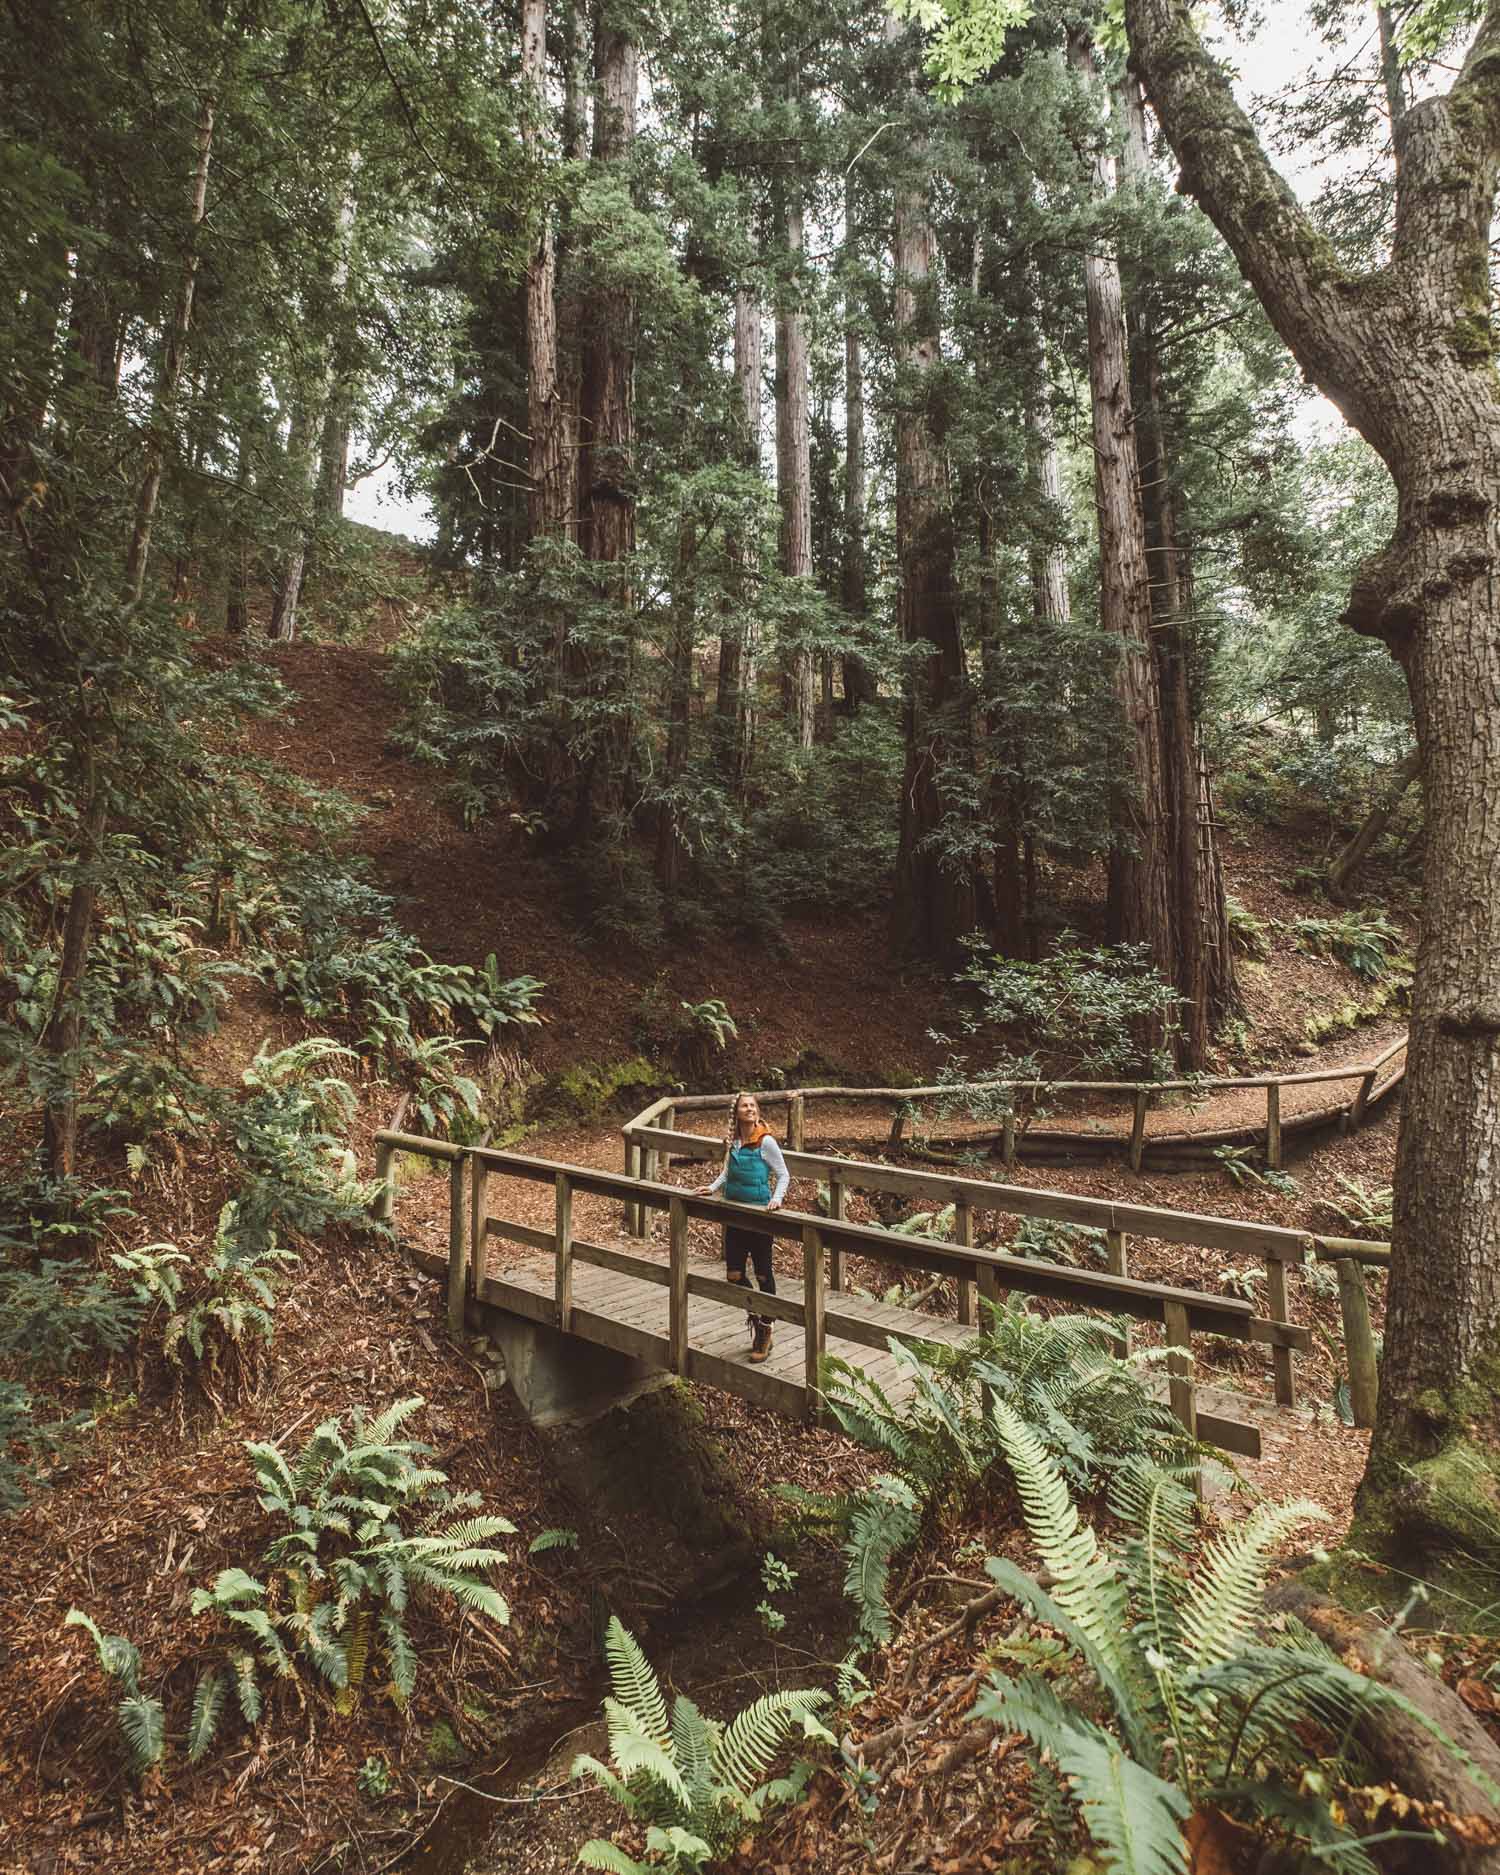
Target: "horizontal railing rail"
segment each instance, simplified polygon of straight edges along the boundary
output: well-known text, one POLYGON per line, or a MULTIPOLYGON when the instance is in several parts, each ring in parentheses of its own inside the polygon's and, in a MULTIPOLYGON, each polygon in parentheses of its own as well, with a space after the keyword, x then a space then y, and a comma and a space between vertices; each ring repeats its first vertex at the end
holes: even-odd
MULTIPOLYGON (((1191 1335, 1214 1334, 1271 1346, 1279 1377, 1283 1361, 1311 1347, 1311 1332, 1276 1311, 1261 1317, 1248 1301, 1130 1277, 1123 1266, 1123 1230, 1146 1216, 1172 1217, 1151 1207, 1117 1206, 1119 1265, 1107 1273, 1083 1271, 973 1245, 971 1220, 976 1209, 1000 1209, 1011 1194, 1039 1195, 973 1180, 940 1180, 954 1192, 960 1222, 955 1241, 894 1234, 844 1217, 842 1193, 894 1169, 812 1155, 794 1155, 831 1176, 840 1194, 830 1217, 741 1206, 636 1174, 619 1174, 487 1147, 464 1147, 394 1131, 381 1131, 375 1139, 381 1183, 376 1215, 392 1220, 397 1184, 397 1154, 412 1153, 448 1166, 450 1193, 447 1271, 449 1333, 462 1337, 467 1300, 486 1293, 491 1238, 549 1252, 554 1259, 553 1315, 559 1329, 572 1328, 574 1265, 591 1264, 669 1289, 668 1362, 674 1372, 687 1371, 689 1298, 695 1296, 746 1308, 803 1328, 808 1409, 816 1411, 820 1370, 830 1335, 860 1345, 885 1347, 889 1332, 840 1304, 843 1257, 853 1255, 956 1279, 972 1323, 975 1295, 995 1303, 1004 1292, 1027 1294, 1162 1325, 1169 1353, 1168 1390, 1173 1410, 1187 1427, 1233 1450, 1247 1450, 1252 1428, 1200 1414, 1191 1369, 1191 1335), (749 1218, 762 1233, 802 1246, 803 1298, 746 1295, 745 1289, 689 1266, 687 1225, 692 1219, 721 1225, 749 1218), (574 1198, 580 1194, 622 1201, 633 1223, 651 1211, 668 1214, 668 1262, 579 1238, 573 1230, 574 1198), (489 1215, 486 1188, 492 1176, 552 1185, 555 1204, 552 1230, 489 1215), (472 1180, 467 1217, 463 1200, 466 1171, 472 1180)), ((700 1136, 647 1127, 633 1130, 662 1137, 636 1143, 637 1151, 691 1157, 714 1145, 700 1136)), ((923 1341, 922 1316, 913 1311, 909 1340, 923 1341)), ((1230 1221, 1193 1218, 1194 1229, 1230 1221)), ((1267 1266, 1284 1269, 1285 1258, 1270 1257, 1267 1266)))
MULTIPOLYGON (((880 1191, 917 1198, 933 1210, 954 1206, 954 1237, 961 1246, 972 1243, 975 1216, 993 1214, 1079 1225, 1104 1231, 1106 1261, 1112 1277, 1128 1277, 1130 1237, 1145 1237, 1259 1260, 1264 1265, 1267 1320, 1283 1328, 1292 1326, 1287 1268, 1312 1259, 1337 1265, 1345 1344, 1352 1367, 1370 1338, 1368 1301, 1360 1266, 1388 1266, 1390 1244, 1229 1218, 895 1166, 803 1150, 799 1143, 785 1152, 789 1173, 828 1185, 830 1215, 842 1220, 850 1190, 880 1191)), ((655 1103, 623 1129, 628 1175, 651 1180, 674 1159, 715 1162, 723 1152, 722 1140, 652 1123, 657 1117, 672 1118, 684 1103, 667 1099, 655 1103)), ((1273 1389, 1278 1405, 1295 1406, 1298 1396, 1293 1356, 1310 1350, 1307 1329, 1294 1338, 1257 1335, 1272 1345, 1273 1389)), ((975 1321, 975 1285, 960 1271, 957 1302, 959 1322, 975 1321)), ((830 1287, 842 1288, 842 1244, 836 1244, 831 1258, 830 1287)), ((638 1237, 645 1233, 644 1211, 627 1203, 627 1227, 638 1237)), ((880 1261, 900 1264, 900 1253, 884 1247, 865 1252, 880 1261)), ((901 1234, 876 1231, 880 1247, 912 1242, 901 1234)), ((1367 1424, 1366 1394, 1361 1392, 1355 1408, 1357 1425, 1367 1424)))
MULTIPOLYGON (((1124 1145, 1132 1170, 1140 1171, 1151 1139, 1145 1122, 1154 1098, 1171 1093, 1211 1094, 1239 1090, 1262 1091, 1266 1097, 1266 1118, 1261 1130, 1243 1122, 1224 1130, 1240 1135, 1263 1130, 1267 1165, 1280 1169, 1285 1133, 1304 1126, 1333 1122, 1356 1129, 1405 1077, 1405 1061, 1382 1080, 1381 1076, 1407 1048, 1409 1038, 1403 1034, 1371 1060, 1279 1075, 1207 1076, 1159 1081, 1112 1082, 999 1078, 966 1083, 899 1088, 828 1086, 766 1090, 755 1094, 761 1106, 786 1106, 788 1143, 799 1150, 804 1143, 806 1107, 809 1102, 874 1102, 894 1107, 893 1143, 898 1142, 905 1123, 905 1110, 915 1102, 959 1097, 972 1093, 990 1095, 1082 1094, 1130 1096, 1131 1130, 1112 1135, 1095 1131, 1068 1134, 1082 1145, 1098 1145, 1115 1138, 1124 1145), (1350 1099, 1307 1113, 1283 1115, 1282 1089, 1342 1082, 1355 1084, 1350 1099)), ((663 1113, 727 1110, 732 1094, 667 1095, 634 1117, 631 1126, 648 1124, 663 1113)), ((1024 1133, 1013 1105, 999 1115, 1002 1156, 1007 1164, 1015 1163, 1024 1133)), ((1170 1143, 1180 1147, 1185 1140, 1174 1135, 1170 1143)))

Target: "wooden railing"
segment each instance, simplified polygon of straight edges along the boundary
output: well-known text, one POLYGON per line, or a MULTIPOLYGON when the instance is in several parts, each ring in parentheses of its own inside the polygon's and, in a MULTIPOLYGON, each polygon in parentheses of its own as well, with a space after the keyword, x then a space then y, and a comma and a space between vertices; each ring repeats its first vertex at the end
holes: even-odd
MULTIPOLYGON (((998 1136, 1005 1164, 1016 1164, 1024 1134, 1017 1111, 1021 1096, 1064 1094, 1114 1095, 1131 1100, 1130 1132, 1114 1136, 1093 1131, 1074 1134, 1080 1145, 1097 1145, 1115 1136, 1124 1144, 1131 1170, 1140 1171, 1149 1139, 1146 1122, 1154 1098, 1171 1093, 1213 1094, 1228 1091, 1264 1091, 1267 1114, 1263 1131, 1267 1166, 1281 1168, 1285 1134, 1298 1127, 1335 1122, 1352 1130, 1405 1079, 1405 1034, 1370 1061, 1277 1075, 1115 1082, 990 1080, 963 1085, 938 1085, 903 1088, 819 1087, 759 1092, 756 1097, 762 1107, 784 1106, 787 1112, 786 1139, 798 1151, 804 1145, 807 1105, 820 1102, 861 1102, 889 1106, 893 1109, 892 1146, 900 1143, 910 1108, 919 1101, 954 1100, 971 1093, 995 1097, 1010 1093, 1013 1104, 1001 1109, 998 1136), (1283 1089, 1343 1082, 1353 1084, 1349 1099, 1296 1116, 1283 1114, 1283 1089)), ((724 1094, 670 1096, 635 1117, 630 1126, 642 1125, 662 1114, 727 1109, 732 1096, 724 1094)))
MULTIPOLYGON (((1125 1203, 804 1151, 802 1111, 792 1104, 786 1160, 790 1175, 827 1184, 831 1222, 843 1223, 850 1190, 882 1191, 918 1198, 933 1210, 954 1206, 954 1248, 965 1256, 971 1252, 976 1214, 1042 1219, 1103 1230, 1109 1279, 1129 1279, 1129 1238, 1134 1235, 1254 1258, 1264 1265, 1268 1314, 1250 1336, 1272 1346, 1274 1398, 1285 1407, 1298 1403, 1293 1356, 1310 1348, 1309 1330, 1295 1327, 1290 1314, 1287 1268, 1311 1259, 1336 1263, 1356 1425, 1373 1424, 1375 1385, 1373 1342, 1361 1265, 1388 1265, 1390 1245, 1148 1205, 1125 1203)), ((689 1100, 668 1098, 653 1104, 623 1128, 628 1183, 638 1176, 651 1183, 675 1159, 716 1162, 723 1152, 722 1140, 675 1129, 672 1122, 689 1100)), ((900 1247, 917 1240, 877 1229, 866 1234, 866 1255, 894 1265, 906 1261, 900 1247)), ((959 1322, 974 1322, 976 1282, 959 1269, 957 1306, 959 1322)), ((830 1262, 829 1285, 836 1292, 843 1284, 842 1251, 837 1242, 830 1262)), ((645 1229, 642 1207, 627 1200, 627 1228, 640 1237, 645 1229)), ((694 1108, 727 1107, 727 1097, 690 1097, 694 1108)))
MULTIPOLYGON (((1126 1231, 1136 1227, 1194 1242, 1235 1230, 1251 1233, 1280 1273, 1291 1256, 1281 1240, 1308 1241, 1290 1232, 1133 1206, 1101 1207, 1113 1211, 1110 1272, 1089 1272, 973 1246, 971 1225, 975 1211, 1015 1208, 1014 1199, 1030 1201, 1029 1214, 1091 1222, 1100 1202, 968 1180, 934 1179, 959 1208, 956 1241, 901 1235, 846 1220, 842 1200, 850 1187, 910 1190, 928 1175, 796 1153, 788 1161, 798 1174, 827 1177, 834 1197, 831 1216, 752 1210, 757 1230, 802 1246, 803 1299, 747 1292, 688 1263, 687 1224, 693 1218, 716 1224, 744 1222, 748 1208, 684 1191, 651 1177, 611 1173, 488 1148, 468 1148, 387 1130, 376 1135, 377 1169, 383 1184, 376 1212, 388 1221, 394 1214, 397 1154, 410 1153, 448 1164, 450 1189, 447 1287, 450 1334, 462 1337, 466 1300, 485 1295, 488 1243, 495 1239, 551 1252, 554 1272, 554 1319, 565 1332, 572 1325, 574 1265, 593 1265, 668 1288, 669 1365, 680 1374, 687 1365, 690 1298, 703 1297, 801 1327, 809 1411, 816 1412, 820 1369, 829 1337, 884 1350, 890 1331, 839 1305, 845 1256, 853 1255, 956 1279, 971 1322, 976 1296, 994 1302, 1007 1291, 1046 1297, 1080 1308, 1162 1324, 1169 1353, 1169 1393, 1172 1409, 1190 1431, 1231 1451, 1253 1451, 1252 1428, 1200 1411, 1191 1360, 1191 1336, 1212 1333, 1271 1346, 1277 1364, 1278 1397, 1290 1389, 1290 1356, 1311 1348, 1310 1329, 1290 1322, 1283 1311, 1263 1318, 1244 1300, 1132 1279, 1125 1270, 1126 1231), (622 1201, 633 1222, 658 1211, 669 1218, 666 1262, 582 1239, 573 1230, 573 1200, 580 1193, 622 1201), (553 1185, 555 1217, 550 1231, 488 1214, 486 1185, 493 1175, 553 1185), (466 1166, 473 1176, 467 1213, 462 1195, 466 1166)), ((631 1145, 637 1152, 691 1158, 717 1153, 715 1141, 654 1127, 633 1124, 631 1145)), ((910 1340, 921 1342, 923 1316, 913 1311, 910 1340)), ((1368 1257, 1369 1245, 1347 1246, 1368 1257)))

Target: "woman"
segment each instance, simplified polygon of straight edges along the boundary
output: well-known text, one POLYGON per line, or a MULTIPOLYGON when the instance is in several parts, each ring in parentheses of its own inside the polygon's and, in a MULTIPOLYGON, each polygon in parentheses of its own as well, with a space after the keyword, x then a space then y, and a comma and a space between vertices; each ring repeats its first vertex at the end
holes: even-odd
MULTIPOLYGON (((721 1191, 729 1202, 779 1211, 788 1188, 789 1174, 777 1140, 761 1122, 756 1097, 740 1091, 732 1104, 723 1166, 715 1180, 696 1194, 707 1197, 721 1191)), ((746 1263, 751 1260, 760 1292, 776 1294, 772 1260, 773 1238, 764 1232, 745 1225, 727 1224, 723 1233, 727 1280, 732 1284, 747 1285, 746 1263)), ((748 1359, 757 1364, 767 1360, 772 1346, 772 1321, 751 1312, 752 1344, 748 1359)))

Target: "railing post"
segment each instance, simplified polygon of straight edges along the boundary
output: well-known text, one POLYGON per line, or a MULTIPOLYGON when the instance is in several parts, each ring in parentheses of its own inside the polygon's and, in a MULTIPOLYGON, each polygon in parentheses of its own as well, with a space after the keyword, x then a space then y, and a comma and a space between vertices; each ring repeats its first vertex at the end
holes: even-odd
POLYGON ((688 1345, 688 1307, 687 1216, 685 1200, 675 1195, 669 1202, 669 1364, 673 1373, 685 1374, 688 1345))
MULTIPOLYGON (((979 1263, 977 1273, 978 1301, 993 1308, 998 1307, 999 1295, 994 1267, 986 1263, 979 1263)), ((980 1409, 983 1416, 988 1420, 992 1396, 990 1388, 981 1384, 980 1393, 980 1409)), ((989 1326, 982 1306, 978 1311, 981 1330, 989 1326)))
POLYGON ((465 1335, 465 1310, 468 1286, 468 1250, 465 1226, 464 1178, 467 1153, 451 1160, 449 1179, 450 1185, 447 1314, 447 1325, 450 1340, 460 1343, 465 1335))
POLYGON ((1131 1170, 1138 1173, 1142 1170, 1148 1097, 1148 1090, 1144 1087, 1137 1087, 1134 1097, 1132 1124, 1129 1146, 1129 1165, 1131 1170))
POLYGON ((1191 1438, 1197 1435, 1195 1386, 1192 1376, 1190 1338, 1187 1311, 1185 1303, 1169 1301, 1164 1305, 1166 1340, 1169 1351, 1168 1378, 1170 1408, 1191 1438))
POLYGON ((1349 1121, 1350 1130, 1357 1130, 1363 1121, 1367 1104, 1374 1087, 1377 1071, 1372 1067, 1362 1078, 1350 1108, 1349 1121))
POLYGON ((1355 1425, 1364 1428, 1374 1427, 1378 1402, 1378 1367, 1369 1313, 1368 1298, 1360 1265, 1352 1258, 1339 1258, 1336 1263, 1350 1387, 1350 1402, 1355 1425))
POLYGON ((820 1417, 820 1369, 826 1346, 824 1282, 824 1242, 822 1233, 816 1226, 804 1225, 802 1234, 803 1250, 805 1412, 809 1421, 820 1417))
POLYGON ((378 1192, 374 1201, 373 1214, 378 1222, 389 1224, 393 1222, 397 1186, 396 1165, 396 1149, 388 1143, 380 1142, 376 1144, 375 1169, 377 1178, 383 1181, 382 1189, 378 1192))
POLYGON ((800 1090, 792 1094, 788 1106, 788 1144, 791 1151, 799 1153, 804 1152, 805 1132, 805 1104, 804 1095, 800 1090))
MULTIPOLYGON (((1106 1265, 1111 1274, 1128 1278, 1128 1240, 1125 1232, 1111 1228, 1106 1230, 1106 1265)), ((1121 1359, 1127 1358, 1131 1348, 1131 1332, 1127 1323, 1121 1327, 1117 1342, 1121 1359)))
MULTIPOLYGON (((634 1180, 641 1177, 641 1150, 639 1144, 634 1138, 627 1135, 625 1142, 625 1175, 634 1180)), ((634 1199, 626 1198, 624 1206, 624 1227, 627 1234, 638 1237, 642 1235, 642 1209, 634 1199)))
MULTIPOLYGON (((1269 1315, 1273 1321, 1290 1322, 1285 1260, 1268 1256, 1265 1260, 1269 1315)), ((1293 1350, 1287 1347, 1273 1346, 1272 1357, 1275 1401, 1280 1405, 1293 1406, 1296 1402, 1294 1374, 1292 1362, 1293 1350)))
MULTIPOLYGON (((640 1177, 647 1182, 656 1182, 659 1175, 658 1153, 654 1146, 646 1145, 642 1147, 640 1177)), ((650 1232, 649 1209, 644 1202, 638 1201, 636 1209, 636 1226, 634 1234, 639 1238, 647 1238, 650 1232)))
POLYGON ((1016 1122, 1014 1110, 1009 1107, 1002 1117, 1002 1159, 1005 1166, 1012 1167, 1017 1163, 1016 1122))
MULTIPOLYGON (((842 1222, 846 1217, 847 1194, 845 1186, 841 1181, 831 1178, 829 1182, 829 1207, 831 1221, 842 1222)), ((839 1244, 831 1244, 828 1253, 828 1286, 831 1291, 840 1292, 843 1287, 843 1250, 839 1244)))
POLYGON ((1266 1087, 1267 1103, 1266 1151, 1267 1168, 1271 1170, 1280 1170, 1282 1165, 1282 1135, 1280 1105, 1280 1084, 1272 1081, 1266 1087))
MULTIPOLYGON (((669 1106, 662 1111, 655 1124, 667 1131, 675 1130, 676 1120, 676 1106, 669 1106)), ((661 1155, 661 1171, 664 1176, 670 1173, 672 1165, 672 1154, 664 1149, 661 1155)))
POLYGON ((557 1173, 555 1180, 555 1305, 557 1326, 565 1333, 571 1332, 573 1307, 572 1290, 573 1263, 572 1240, 572 1189, 567 1173, 557 1173))
POLYGON ((481 1298, 487 1276, 488 1260, 488 1245, 486 1209, 488 1169, 481 1159, 476 1156, 471 1159, 470 1222, 470 1258, 473 1294, 481 1298))
MULTIPOLYGON (((960 1274, 957 1286, 957 1318, 960 1325, 975 1325, 977 1313, 974 1276, 960 1274)), ((960 1247, 973 1248, 973 1210, 969 1203, 961 1201, 955 1205, 954 1240, 960 1247)))

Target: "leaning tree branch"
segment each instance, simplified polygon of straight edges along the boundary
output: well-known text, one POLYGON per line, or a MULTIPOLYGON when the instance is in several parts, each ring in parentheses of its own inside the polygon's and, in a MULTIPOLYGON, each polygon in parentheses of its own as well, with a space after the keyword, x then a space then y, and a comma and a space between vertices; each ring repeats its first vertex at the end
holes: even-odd
POLYGON ((1237 103, 1228 79, 1195 30, 1185 0, 1126 0, 1126 19, 1132 61, 1179 164, 1182 189, 1198 202, 1222 234, 1279 332, 1309 376, 1352 417, 1360 401, 1356 371, 1325 342, 1327 330, 1347 325, 1348 308, 1362 278, 1344 268, 1271 162, 1250 119, 1237 103))

